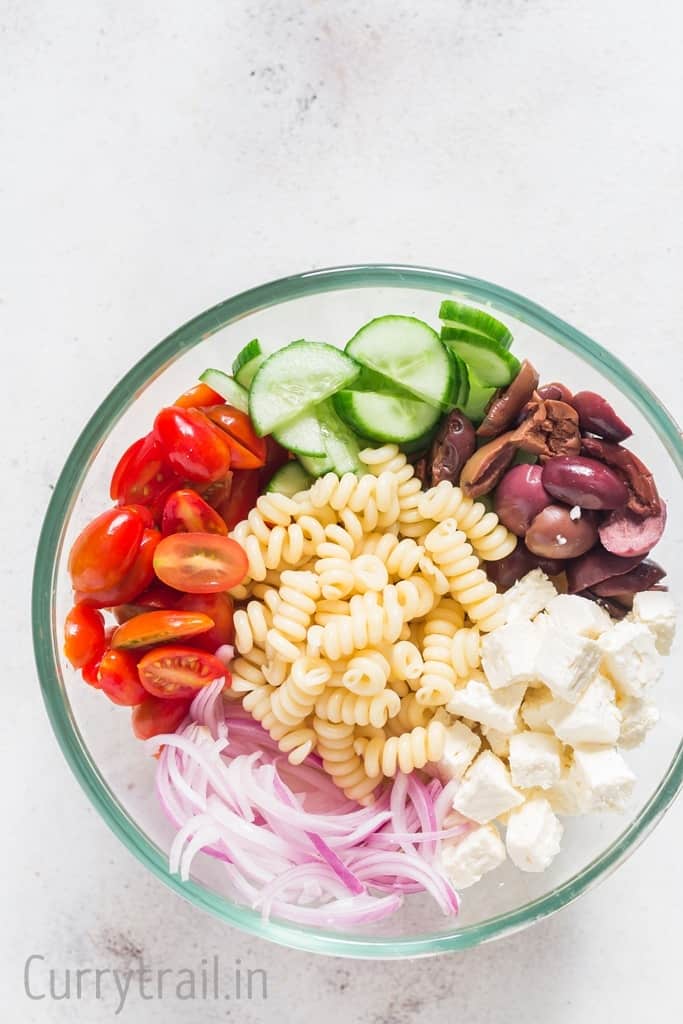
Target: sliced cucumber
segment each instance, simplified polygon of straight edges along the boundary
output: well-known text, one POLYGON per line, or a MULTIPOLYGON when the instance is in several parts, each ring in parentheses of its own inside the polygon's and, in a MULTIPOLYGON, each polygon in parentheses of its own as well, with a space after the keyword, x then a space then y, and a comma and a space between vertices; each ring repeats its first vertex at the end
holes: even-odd
POLYGON ((510 384, 519 371, 520 363, 506 348, 494 339, 473 332, 463 331, 457 339, 448 337, 449 330, 445 327, 442 332, 443 341, 462 358, 485 387, 504 387, 510 384))
POLYGON ((454 381, 453 386, 452 399, 450 408, 461 408, 466 402, 469 395, 469 380, 467 367, 463 360, 451 349, 446 346, 448 352, 454 368, 454 381))
POLYGON ((299 340, 290 344, 266 358, 255 375, 249 395, 249 411, 256 432, 262 436, 271 433, 289 422, 302 412, 317 404, 348 385, 358 376, 359 367, 349 356, 330 345, 299 340))
POLYGON ((283 494, 289 497, 309 488, 313 479, 298 461, 291 461, 279 468, 269 482, 266 489, 269 492, 275 492, 283 494))
POLYGON ((453 365, 437 334, 429 325, 418 319, 406 316, 389 315, 373 320, 360 329, 346 346, 346 353, 364 366, 387 378, 389 387, 397 385, 423 401, 443 409, 451 408, 454 373, 453 365))
POLYGON ((345 390, 335 394, 333 401, 336 412, 357 434, 375 441, 392 442, 401 444, 415 440, 431 430, 440 417, 440 409, 410 397, 365 391, 345 390))
POLYGON ((332 471, 334 467, 328 455, 326 455, 322 458, 315 458, 299 455, 298 460, 306 472, 312 477, 316 478, 332 471))
POLYGON ((281 446, 298 455, 313 457, 325 457, 326 449, 319 421, 314 409, 300 414, 279 429, 273 432, 274 438, 281 446))
POLYGON ((410 455, 426 452, 431 446, 436 433, 437 427, 433 429, 412 441, 401 444, 401 449, 405 454, 410 455))
POLYGON ((359 457, 360 447, 357 437, 341 419, 337 414, 331 400, 323 403, 316 409, 328 457, 332 464, 334 472, 340 475, 348 472, 359 473, 364 471, 359 457))
POLYGON ((511 333, 505 325, 484 311, 450 300, 444 300, 441 304, 439 312, 439 318, 452 329, 464 329, 493 339, 502 344, 505 348, 509 348, 513 338, 511 333))
POLYGON ((222 396, 227 403, 240 411, 249 414, 249 398, 247 390, 231 377, 222 371, 210 368, 206 370, 200 375, 199 380, 206 384, 222 396))
POLYGON ((484 386, 470 370, 468 370, 469 391, 467 400, 463 405, 459 406, 464 414, 477 426, 483 419, 487 409, 497 389, 484 386))
POLYGON ((266 357, 261 348, 259 340, 255 338, 249 342, 238 354, 233 363, 232 367, 233 375, 239 384, 248 389, 249 388, 258 369, 266 357))

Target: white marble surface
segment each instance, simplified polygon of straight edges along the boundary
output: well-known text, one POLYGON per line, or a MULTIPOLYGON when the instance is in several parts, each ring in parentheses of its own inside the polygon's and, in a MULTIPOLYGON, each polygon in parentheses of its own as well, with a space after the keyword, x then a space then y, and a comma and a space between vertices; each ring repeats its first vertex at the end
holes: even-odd
POLYGON ((130 997, 120 1017, 131 1022, 328 1020, 374 1024, 427 1024, 452 1017, 480 1024, 508 1021, 679 1020, 680 805, 619 873, 563 913, 509 940, 450 958, 380 965, 310 957, 255 941, 209 919, 165 890, 114 839, 85 799, 55 746, 38 693, 28 634, 29 579, 36 536, 50 489, 80 427, 110 386, 148 347, 194 313, 245 287, 298 269, 362 260, 418 262, 468 271, 525 292, 619 351, 675 411, 681 404, 680 273, 683 257, 683 145, 679 128, 683 65, 680 60, 681 7, 671 2, 629 3, 618 0, 372 0, 363 4, 310 0, 180 3, 1 0, 0 5, 0 184, 0 343, 4 376, 2 630, 6 697, 0 727, 3 892, 0 937, 0 1005, 7 1024, 83 1020, 93 1024, 113 1018, 118 1001, 110 988, 99 1002, 87 984, 82 1002, 28 1001, 21 975, 28 954, 43 954, 48 967, 125 967, 140 949, 153 968, 192 966, 213 955, 269 971, 269 999, 230 1004, 130 997))

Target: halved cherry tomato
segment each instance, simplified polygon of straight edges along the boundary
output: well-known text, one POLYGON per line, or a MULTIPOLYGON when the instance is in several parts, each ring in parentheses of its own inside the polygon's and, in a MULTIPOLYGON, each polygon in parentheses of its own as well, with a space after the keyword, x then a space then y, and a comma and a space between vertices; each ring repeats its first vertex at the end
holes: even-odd
POLYGON ((265 438, 258 437, 255 433, 249 416, 229 405, 221 404, 205 410, 206 415, 228 435, 231 452, 231 466, 235 469, 257 469, 265 465, 267 449, 265 438))
POLYGON ((166 498, 170 491, 180 486, 180 481, 166 461, 163 448, 153 431, 137 441, 124 453, 114 471, 110 487, 111 498, 121 504, 138 504, 151 507, 158 506, 160 497, 166 498))
POLYGON ((135 706, 145 699, 146 693, 140 682, 137 666, 137 658, 128 651, 109 649, 103 656, 99 666, 98 677, 100 687, 113 703, 123 706, 135 706))
POLYGON ((204 499, 193 490, 189 489, 182 489, 173 492, 166 502, 163 513, 161 526, 163 535, 167 535, 183 532, 206 532, 227 535, 227 528, 222 518, 204 499))
POLYGON ((64 654, 73 667, 82 669, 100 659, 105 649, 105 636, 104 619, 100 612, 90 607, 77 603, 70 611, 66 617, 64 635, 65 635, 64 654))
POLYGON ((101 685, 99 679, 99 670, 101 659, 98 659, 81 668, 81 675, 85 683, 97 689, 101 689, 101 685))
POLYGON ((183 393, 174 403, 175 406, 183 408, 202 408, 223 403, 223 397, 206 384, 200 382, 183 393))
POLYGON ((117 628, 112 637, 112 647, 118 649, 132 649, 149 646, 182 638, 188 638, 206 632, 213 627, 214 622, 207 614, 175 610, 173 611, 152 611, 136 616, 117 628))
POLYGON ((159 543, 154 554, 154 569, 158 577, 169 586, 187 593, 210 593, 228 590, 240 583, 247 573, 248 567, 247 555, 241 545, 229 538, 207 533, 182 533, 163 538, 159 543))
POLYGON ((143 531, 152 522, 148 511, 138 506, 121 506, 102 513, 90 522, 78 536, 71 550, 68 566, 74 590, 85 593, 97 593, 114 588, 132 567, 139 552, 143 531))
POLYGON ((112 609, 116 621, 121 624, 136 616, 151 610, 165 610, 175 608, 179 597, 179 593, 159 582, 153 582, 149 587, 136 597, 133 602, 119 605, 112 609))
POLYGON ((184 409, 177 407, 168 407, 161 410, 154 422, 154 434, 159 441, 168 463, 177 475, 192 481, 207 483, 222 479, 230 468, 230 449, 224 434, 201 412, 195 409, 184 409))
POLYGON ((191 699, 161 699, 147 694, 144 699, 132 712, 132 724, 134 735, 141 740, 146 740, 157 735, 175 732, 178 727, 184 720, 189 710, 191 699))
POLYGON ((213 594, 184 594, 177 604, 178 608, 188 611, 199 612, 209 616, 214 621, 214 626, 208 631, 197 636, 193 640, 193 645, 207 651, 214 652, 223 644, 233 644, 235 635, 233 620, 233 602, 229 595, 222 593, 213 594))
POLYGON ((255 507, 257 498, 261 492, 260 479, 260 473, 246 470, 237 470, 232 473, 229 489, 226 485, 222 494, 218 494, 210 501, 226 523, 228 530, 232 530, 238 522, 246 518, 250 510, 255 507))
POLYGON ((150 586, 154 577, 153 555, 162 534, 156 529, 148 528, 143 531, 136 559, 132 566, 125 575, 109 588, 92 591, 76 591, 76 601, 95 608, 107 608, 131 602, 150 586))
POLYGON ((224 664, 216 657, 206 652, 189 647, 177 646, 165 646, 151 650, 143 656, 138 665, 139 679, 146 690, 154 696, 165 698, 191 697, 200 689, 216 679, 226 676, 226 686, 231 680, 230 674, 224 664))
POLYGON ((266 461, 264 471, 266 475, 265 482, 268 482, 274 473, 291 459, 290 453, 276 441, 271 435, 267 435, 264 439, 266 442, 266 461))

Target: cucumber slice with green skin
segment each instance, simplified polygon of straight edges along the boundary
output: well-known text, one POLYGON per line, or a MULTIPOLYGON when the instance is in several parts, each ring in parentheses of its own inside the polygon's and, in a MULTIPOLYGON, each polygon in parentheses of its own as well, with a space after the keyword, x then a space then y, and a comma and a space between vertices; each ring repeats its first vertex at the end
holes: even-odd
POLYGON ((249 396, 247 391, 230 376, 222 371, 210 368, 206 370, 200 375, 199 380, 209 386, 224 398, 225 402, 242 412, 249 414, 249 396))
POLYGON ((432 429, 440 417, 440 410, 414 398, 366 391, 344 390, 335 395, 333 401, 336 412, 352 429, 355 433, 375 441, 403 444, 421 437, 432 429))
POLYGON ((232 368, 235 379, 245 388, 249 388, 258 369, 267 356, 262 351, 259 339, 253 339, 243 348, 234 360, 232 368))
POLYGON ((359 457, 360 449, 357 437, 341 419, 337 414, 331 400, 323 403, 316 409, 328 457, 332 464, 334 472, 340 476, 346 473, 363 473, 364 469, 359 457))
POLYGON ((516 357, 495 340, 473 332, 463 332, 462 336, 456 340, 447 337, 443 338, 444 342, 460 356, 484 387, 507 387, 519 372, 520 364, 516 357))
POLYGON ((356 391, 371 392, 379 393, 383 395, 391 395, 402 396, 415 402, 415 396, 409 391, 392 381, 382 374, 375 371, 365 366, 361 366, 359 375, 353 383, 352 390, 356 391))
POLYGON ((364 366, 388 379, 387 390, 392 390, 397 385, 422 401, 443 409, 451 408, 454 372, 453 365, 437 334, 429 325, 418 319, 406 316, 391 315, 378 318, 363 326, 348 343, 345 350, 348 355, 364 366))
POLYGON ((478 425, 483 419, 490 403, 497 390, 496 388, 490 388, 483 385, 469 369, 468 374, 469 392, 467 402, 460 406, 461 410, 470 420, 473 424, 478 425))
MULTIPOLYGON (((489 337, 475 331, 448 323, 444 323, 441 329, 440 336, 442 341, 448 345, 462 340, 466 340, 473 335, 478 335, 483 338, 489 337)), ((501 345, 505 350, 509 350, 512 339, 511 335, 507 342, 496 339, 490 339, 501 345)))
POLYGON ((505 325, 489 314, 476 308, 461 304, 453 300, 444 300, 441 304, 439 312, 439 318, 450 327, 456 329, 463 328, 469 331, 480 334, 493 339, 502 344, 505 348, 509 348, 513 338, 511 333, 505 325))
POLYGON ((316 478, 334 470, 333 465, 329 457, 326 455, 322 458, 315 458, 304 456, 298 456, 298 460, 306 471, 311 477, 316 478))
POLYGON ((319 421, 314 409, 301 414, 273 433, 274 439, 283 447, 297 455, 302 455, 312 457, 325 457, 326 449, 319 421))
POLYGON ((349 386, 358 375, 359 367, 349 356, 327 344, 300 340, 290 344, 266 358, 255 375, 249 395, 249 411, 255 431, 262 436, 279 429, 302 412, 323 401, 337 391, 349 386))
POLYGON ((266 491, 280 493, 290 497, 309 488, 313 479, 298 461, 291 461, 277 470, 267 485, 266 491))
POLYGON ((400 445, 401 449, 405 454, 410 455, 426 452, 430 449, 436 433, 436 428, 435 428, 412 441, 404 443, 400 445))

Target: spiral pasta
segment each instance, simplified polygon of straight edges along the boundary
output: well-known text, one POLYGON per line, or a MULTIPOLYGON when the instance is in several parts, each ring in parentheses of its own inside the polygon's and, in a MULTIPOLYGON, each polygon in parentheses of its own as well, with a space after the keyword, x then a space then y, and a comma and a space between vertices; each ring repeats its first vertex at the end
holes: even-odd
POLYGON ((378 728, 384 726, 387 720, 399 712, 401 704, 401 697, 391 689, 386 688, 373 695, 360 695, 349 691, 343 687, 332 687, 324 690, 315 702, 315 714, 333 723, 343 722, 349 725, 355 724, 363 726, 371 725, 378 728))
POLYGON ((379 448, 362 450, 359 458, 368 468, 369 472, 377 476, 388 472, 396 477, 398 502, 398 523, 400 533, 405 537, 419 537, 434 524, 431 520, 426 520, 419 509, 419 499, 421 492, 421 485, 406 457, 395 444, 387 444, 379 448))
POLYGON ((254 646, 264 647, 268 631, 271 627, 273 618, 270 608, 259 600, 252 600, 247 603, 245 607, 234 612, 233 621, 235 632, 235 646, 238 652, 245 655, 249 653, 254 646))
POLYGON ((444 706, 452 699, 455 690, 456 676, 451 661, 451 642, 457 628, 455 624, 456 612, 449 613, 449 609, 445 607, 440 616, 438 607, 426 620, 424 629, 423 652, 423 670, 416 693, 416 699, 418 703, 428 707, 444 706))
POLYGON ((517 538, 501 524, 496 514, 487 510, 485 505, 465 496, 460 488, 447 481, 441 481, 437 486, 429 489, 421 495, 418 505, 419 510, 426 519, 442 522, 447 519, 454 519, 459 530, 463 532, 470 543, 476 555, 483 560, 493 561, 506 557, 516 548, 517 538))
POLYGON ((393 645, 390 655, 391 676, 397 680, 410 683, 419 679, 423 670, 423 659, 419 648, 409 640, 400 640, 393 645))
POLYGON ((373 777, 366 770, 362 759, 354 749, 354 725, 345 723, 332 723, 315 715, 313 719, 313 727, 317 740, 317 749, 322 759, 325 771, 330 775, 337 786, 342 789, 346 796, 364 805, 372 802, 374 791, 379 781, 379 771, 373 777))
POLYGON ((435 715, 435 709, 425 706, 418 701, 415 693, 410 693, 401 698, 398 712, 387 721, 385 732, 389 736, 398 736, 420 726, 425 727, 435 715))
POLYGON ((283 752, 288 754, 288 760, 293 764, 301 764, 315 748, 317 737, 314 729, 304 724, 289 725, 278 720, 273 712, 272 703, 274 693, 280 692, 267 685, 256 686, 246 694, 243 700, 243 706, 269 733, 283 752))
POLYGON ((481 642, 478 627, 473 628, 462 628, 457 630, 452 639, 450 648, 451 660, 456 676, 460 679, 470 678, 473 670, 480 668, 480 652, 481 642))
POLYGON ((301 723, 312 711, 316 703, 332 676, 332 671, 329 664, 319 659, 315 659, 304 656, 296 660, 291 667, 291 673, 281 686, 272 694, 271 705, 272 711, 276 719, 283 724, 292 727, 301 723))
POLYGON ((504 624, 503 602, 494 585, 479 567, 478 559, 472 553, 472 547, 466 540, 464 533, 458 529, 455 519, 447 518, 432 529, 425 539, 425 546, 448 579, 451 593, 461 604, 472 621, 477 624, 482 632, 488 632, 504 624))
POLYGON ((348 666, 342 677, 342 685, 350 692, 360 696, 373 696, 379 694, 385 687, 389 676, 390 666, 386 658, 377 650, 369 649, 360 651, 348 661, 348 666))
POLYGON ((401 540, 393 534, 381 533, 374 533, 367 536, 363 543, 362 554, 374 555, 383 562, 389 575, 401 579, 406 579, 415 574, 418 569, 421 559, 424 554, 424 548, 409 537, 401 540))
POLYGON ((408 773, 417 768, 422 768, 428 761, 437 761, 443 756, 446 734, 444 725, 438 721, 432 721, 425 727, 419 726, 399 736, 369 738, 364 736, 358 736, 353 745, 354 751, 362 758, 365 771, 370 778, 380 775, 393 778, 398 770, 408 773))

